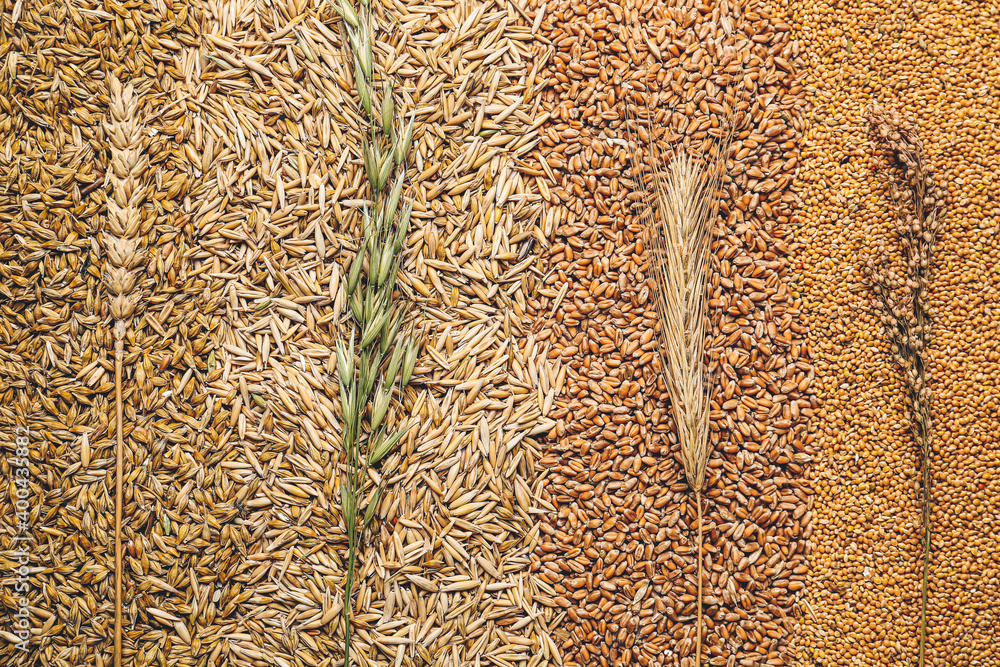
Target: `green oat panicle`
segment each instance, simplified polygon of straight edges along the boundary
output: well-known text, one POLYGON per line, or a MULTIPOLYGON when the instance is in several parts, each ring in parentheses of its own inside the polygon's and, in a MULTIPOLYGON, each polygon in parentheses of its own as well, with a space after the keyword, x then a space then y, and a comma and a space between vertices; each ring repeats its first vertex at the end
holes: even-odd
POLYGON ((383 490, 378 486, 364 505, 368 467, 380 463, 399 443, 409 430, 401 427, 392 432, 390 412, 394 394, 400 395, 410 380, 419 351, 419 340, 411 333, 403 333, 406 306, 394 303, 396 282, 412 209, 412 201, 401 206, 406 182, 406 160, 412 140, 414 113, 404 131, 397 131, 394 123, 396 110, 392 83, 387 77, 377 84, 372 50, 373 32, 379 17, 367 4, 355 9, 347 0, 330 2, 343 20, 341 24, 354 66, 354 80, 359 106, 364 109, 368 126, 358 133, 369 190, 368 201, 363 210, 363 235, 348 273, 347 290, 352 323, 349 342, 339 341, 336 351, 341 405, 344 415, 343 438, 347 470, 341 482, 340 492, 349 550, 347 574, 344 583, 344 665, 350 665, 351 625, 351 597, 362 530, 372 521, 383 490))

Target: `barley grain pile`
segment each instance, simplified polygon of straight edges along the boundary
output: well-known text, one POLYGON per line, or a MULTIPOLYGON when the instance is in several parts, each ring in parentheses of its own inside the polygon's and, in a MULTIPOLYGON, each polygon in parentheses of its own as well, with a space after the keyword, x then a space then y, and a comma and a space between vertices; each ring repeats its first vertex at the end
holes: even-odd
POLYGON ((933 484, 928 665, 997 665, 997 477, 997 348, 992 333, 997 328, 997 232, 1000 220, 995 189, 999 70, 996 58, 982 56, 997 49, 998 21, 996 6, 947 1, 939 3, 916 2, 893 7, 864 2, 852 7, 812 3, 797 8, 794 24, 807 50, 807 90, 813 113, 803 152, 801 253, 797 253, 805 308, 816 343, 817 392, 823 407, 817 414, 817 447, 824 455, 815 469, 814 550, 801 629, 795 640, 801 665, 862 665, 916 664, 920 612, 921 542, 918 450, 904 422, 904 389, 884 331, 862 282, 862 255, 896 245, 887 193, 871 171, 877 150, 862 113, 871 100, 914 117, 937 180, 950 193, 928 292, 934 323, 928 372, 933 397, 933 484))
POLYGON ((541 28, 553 54, 540 75, 548 80, 543 107, 553 115, 536 155, 554 210, 553 244, 547 255, 550 272, 536 304, 541 340, 552 341, 550 356, 568 366, 565 392, 557 397, 544 465, 551 470, 542 493, 553 509, 544 515, 536 568, 549 590, 545 603, 556 610, 567 665, 693 665, 696 610, 695 508, 683 475, 667 399, 657 363, 656 315, 642 227, 635 213, 633 151, 649 142, 649 127, 664 149, 683 140, 699 146, 730 109, 736 110, 738 129, 730 156, 728 181, 713 246, 714 264, 710 285, 712 367, 719 372, 711 414, 711 439, 704 550, 706 631, 702 659, 712 665, 786 665, 792 605, 804 582, 812 505, 811 490, 799 480, 813 453, 805 429, 814 407, 808 388, 813 376, 797 298, 789 288, 790 219, 795 199, 790 187, 797 168, 803 89, 797 82, 800 49, 780 11, 753 2, 739 15, 724 3, 712 9, 648 4, 548 4, 541 28), (717 39, 733 53, 708 46, 717 39), (630 145, 628 118, 638 139, 630 145))
MULTIPOLYGON (((194 26, 187 2, 169 4, 74 3, 58 5, 30 2, 8 3, 0 14, 0 133, 0 235, 3 257, 3 439, 5 453, 10 449, 14 423, 26 425, 32 433, 31 564, 31 650, 25 654, 6 641, 1 654, 14 664, 34 664, 35 659, 57 664, 110 664, 114 608, 114 407, 114 385, 111 299, 99 280, 108 259, 107 245, 99 232, 106 228, 107 193, 125 174, 109 133, 115 131, 108 74, 132 81, 144 100, 156 100, 167 94, 174 76, 172 54, 191 39, 194 26)), ((173 167, 172 146, 165 138, 176 131, 169 119, 146 115, 150 105, 147 101, 123 109, 117 120, 130 119, 124 142, 136 145, 143 158, 132 183, 142 205, 131 211, 129 237, 142 249, 174 236, 179 207, 172 200, 185 186, 173 167)), ((126 446, 129 459, 126 504, 136 526, 146 525, 150 515, 141 494, 148 492, 146 469, 150 457, 142 413, 149 399, 139 384, 126 389, 126 446)), ((142 588, 157 585, 141 576, 145 557, 133 547, 125 556, 126 615, 137 620, 142 588)), ((130 334, 125 346, 125 367, 137 370, 162 344, 130 334)), ((139 290, 152 306, 164 297, 149 296, 158 274, 146 270, 127 283, 130 291, 139 290)), ((14 486, 0 503, 5 533, 11 538, 20 529, 14 518, 14 486)), ((13 581, 5 581, 4 610, 14 612, 13 581)), ((132 658, 141 628, 125 638, 125 655, 132 658)), ((3 558, 6 571, 13 572, 16 562, 3 558)), ((2 473, 11 479, 5 455, 2 473)))

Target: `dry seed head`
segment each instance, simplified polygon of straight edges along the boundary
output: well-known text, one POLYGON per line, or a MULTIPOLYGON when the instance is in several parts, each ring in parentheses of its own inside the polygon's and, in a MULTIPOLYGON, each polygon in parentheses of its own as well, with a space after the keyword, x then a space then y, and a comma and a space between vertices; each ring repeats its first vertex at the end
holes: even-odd
MULTIPOLYGON (((111 147, 110 162, 105 182, 108 189, 106 228, 103 234, 107 263, 102 272, 102 279, 111 295, 110 314, 121 324, 134 316, 141 294, 137 287, 137 270, 144 262, 144 252, 140 247, 138 235, 142 222, 142 209, 149 169, 149 161, 142 153, 143 134, 138 119, 138 98, 131 83, 123 86, 114 75, 108 74, 108 85, 111 98, 109 118, 104 125, 111 147)), ((127 327, 116 326, 116 337, 121 341, 127 327)))
POLYGON ((702 490, 708 459, 708 424, 711 396, 705 361, 707 329, 706 308, 711 239, 718 207, 717 191, 722 161, 716 160, 708 164, 681 148, 671 156, 667 173, 663 174, 657 160, 653 160, 652 191, 647 193, 650 203, 642 214, 650 239, 652 271, 656 285, 656 303, 659 321, 661 363, 676 422, 686 478, 693 489, 702 490))
POLYGON ((136 277, 135 273, 118 266, 105 266, 102 275, 102 279, 111 293, 115 295, 127 294, 131 292, 135 286, 136 277))
POLYGON ((902 121, 897 113, 885 111, 875 102, 866 110, 868 119, 897 163, 902 165, 904 177, 890 187, 895 209, 902 258, 909 271, 905 280, 897 278, 891 271, 887 272, 891 282, 882 279, 882 289, 879 293, 881 308, 892 311, 895 326, 887 328, 894 358, 904 372, 910 411, 917 417, 909 420, 912 433, 921 451, 920 465, 921 469, 923 553, 918 664, 925 665, 928 622, 929 570, 931 546, 931 441, 931 394, 926 385, 925 373, 929 360, 925 358, 926 343, 930 337, 931 314, 926 311, 925 297, 935 238, 938 200, 933 196, 936 187, 925 166, 926 158, 912 118, 902 121))

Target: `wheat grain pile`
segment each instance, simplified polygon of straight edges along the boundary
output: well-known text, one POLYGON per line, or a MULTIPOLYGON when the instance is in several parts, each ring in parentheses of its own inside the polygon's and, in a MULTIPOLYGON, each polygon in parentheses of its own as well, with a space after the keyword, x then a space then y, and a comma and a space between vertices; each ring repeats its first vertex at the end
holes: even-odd
POLYGON ((806 570, 812 496, 799 477, 812 452, 805 428, 814 406, 809 394, 812 371, 799 317, 800 301, 790 288, 790 224, 796 199, 790 189, 797 167, 803 90, 796 80, 800 49, 780 11, 751 2, 738 17, 733 6, 701 7, 653 3, 591 4, 549 3, 541 26, 552 53, 542 74, 549 82, 543 107, 553 115, 535 157, 546 180, 557 223, 553 245, 547 255, 551 272, 536 304, 543 339, 552 342, 551 357, 567 365, 566 391, 557 397, 544 462, 551 470, 541 496, 555 507, 544 515, 537 564, 540 577, 553 589, 546 602, 559 612, 559 639, 569 665, 694 665, 697 587, 695 504, 683 474, 669 403, 659 370, 652 277, 636 193, 637 164, 652 134, 663 154, 684 140, 697 150, 717 133, 728 108, 737 112, 737 131, 729 158, 728 181, 713 242, 709 289, 711 367, 718 372, 713 394, 703 557, 706 628, 702 661, 712 665, 789 664, 787 641, 806 570), (708 46, 716 39, 736 55, 708 46))

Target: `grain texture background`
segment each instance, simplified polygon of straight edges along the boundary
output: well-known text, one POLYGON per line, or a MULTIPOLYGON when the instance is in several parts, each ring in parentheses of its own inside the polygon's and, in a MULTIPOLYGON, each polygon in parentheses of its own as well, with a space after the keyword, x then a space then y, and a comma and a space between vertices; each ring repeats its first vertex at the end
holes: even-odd
POLYGON ((894 8, 866 2, 850 8, 808 3, 795 8, 796 33, 806 47, 806 87, 811 108, 810 128, 803 143, 801 242, 798 283, 816 350, 817 393, 824 408, 817 415, 817 447, 824 455, 811 474, 816 491, 813 560, 806 587, 806 612, 795 639, 800 664, 851 665, 917 664, 921 563, 919 455, 904 420, 904 387, 867 289, 861 287, 863 255, 897 247, 887 194, 873 173, 875 146, 863 114, 871 100, 914 117, 937 181, 948 189, 948 200, 928 291, 933 323, 928 372, 932 392, 933 484, 928 665, 997 665, 1000 659, 996 648, 998 567, 995 527, 998 521, 997 390, 996 302, 999 212, 995 184, 1000 62, 977 55, 997 49, 998 8, 988 4, 918 2, 894 8))
MULTIPOLYGON (((45 656, 75 664, 109 664, 111 475, 108 402, 111 340, 97 277, 103 251, 91 242, 106 208, 102 183, 108 157, 100 126, 109 105, 102 69, 114 62, 119 79, 135 81, 148 134, 142 144, 155 171, 152 200, 144 207, 145 315, 126 343, 126 658, 133 664, 249 664, 253 662, 328 664, 339 660, 343 529, 338 508, 339 422, 332 349, 346 305, 341 270, 359 232, 360 149, 352 137, 358 126, 334 13, 325 3, 153 3, 133 8, 21 4, 4 14, 4 191, 17 196, 3 208, 5 423, 26 419, 37 434, 39 518, 36 522, 39 641, 45 656)), ((378 67, 400 80, 398 106, 418 111, 411 196, 416 204, 401 289, 418 311, 413 325, 424 339, 424 354, 397 418, 421 424, 378 472, 388 482, 359 581, 358 646, 374 664, 459 664, 474 659, 533 665, 557 656, 547 630, 552 614, 533 600, 539 589, 527 568, 537 537, 538 435, 552 427, 545 417, 561 379, 528 330, 526 301, 540 276, 534 265, 544 241, 544 202, 521 170, 521 160, 537 143, 542 118, 532 84, 531 18, 510 3, 392 4, 398 24, 376 36, 378 67)))
MULTIPOLYGON (((707 142, 729 108, 739 124, 713 247, 710 360, 717 370, 705 526, 706 662, 713 666, 910 664, 916 648, 919 516, 915 450, 906 438, 897 373, 861 283, 860 256, 891 240, 884 194, 870 173, 872 148, 861 114, 871 98, 914 114, 951 198, 932 291, 936 455, 929 665, 995 665, 998 518, 996 296, 998 64, 996 6, 950 1, 899 5, 747 2, 743 6, 493 0, 386 1, 396 21, 376 36, 377 69, 398 81, 397 107, 416 111, 415 159, 406 195, 416 204, 399 292, 413 304, 423 357, 392 418, 420 426, 373 475, 388 482, 359 578, 356 639, 367 665, 679 665, 694 658, 695 526, 658 365, 648 255, 631 191, 649 159, 639 145, 707 142)), ((147 170, 137 244, 148 260, 137 278, 143 316, 126 338, 125 651, 131 665, 340 665, 344 533, 339 509, 339 405, 332 351, 345 312, 344 269, 359 237, 360 127, 335 12, 320 0, 141 0, 134 2, 0 0, 0 452, 11 451, 15 422, 32 430, 32 618, 38 654, 21 657, 6 641, 0 651, 4 664, 109 665, 113 606, 113 340, 107 290, 101 284, 111 151, 108 74, 135 85, 147 170)), ((0 527, 13 535, 13 486, 0 493, 0 527)), ((0 579, 0 614, 16 608, 8 579, 0 579)), ((5 550, 0 571, 15 566, 5 550)))
POLYGON ((540 339, 552 342, 551 356, 567 366, 567 383, 551 416, 558 419, 543 460, 552 470, 541 496, 557 508, 544 516, 537 568, 557 594, 545 602, 565 616, 558 633, 568 664, 677 665, 693 662, 697 594, 694 499, 685 483, 655 346, 656 317, 643 227, 636 215, 631 152, 654 138, 664 149, 684 140, 696 148, 712 141, 727 107, 737 113, 737 134, 730 153, 726 190, 712 246, 709 310, 712 318, 711 365, 717 374, 712 407, 704 557, 707 630, 703 659, 711 665, 788 664, 788 642, 808 555, 811 490, 800 478, 813 453, 806 427, 814 408, 809 388, 813 375, 798 298, 790 289, 791 218, 796 200, 790 187, 797 170, 803 88, 798 81, 801 51, 782 12, 765 4, 749 3, 740 15, 726 3, 703 9, 654 3, 592 4, 549 3, 541 28, 555 52, 542 74, 550 80, 543 106, 553 117, 535 157, 545 176, 558 225, 547 257, 551 271, 535 307, 540 317, 540 339))
MULTIPOLYGON (((105 177, 111 156, 105 124, 110 99, 105 73, 137 82, 136 89, 143 97, 140 114, 169 91, 175 76, 171 54, 191 39, 194 27, 187 3, 125 8, 117 4, 5 2, 0 9, 0 129, 0 235, 3 251, 3 380, 2 409, 5 452, 17 421, 32 430, 32 522, 34 540, 31 569, 33 650, 25 655, 5 641, 3 659, 28 664, 110 664, 110 639, 113 622, 113 433, 113 342, 109 309, 99 278, 105 255, 97 237, 106 213, 105 177)), ((185 183, 174 167, 171 119, 141 117, 148 131, 140 145, 153 173, 147 183, 154 186, 141 209, 140 248, 176 237, 179 209, 174 200, 185 183)), ((126 387, 127 510, 135 527, 150 521, 148 465, 155 452, 143 426, 152 396, 138 381, 126 387)), ((150 357, 170 348, 174 340, 148 340, 140 333, 126 342, 125 366, 138 376, 150 357)), ((136 588, 156 586, 155 579, 137 583, 134 574, 144 568, 145 555, 133 546, 128 550, 125 577, 130 620, 139 617, 136 588)), ((13 534, 13 486, 0 507, 5 532, 13 534)), ((148 273, 137 277, 146 292, 156 277, 148 273)), ((6 588, 2 603, 9 612, 16 604, 6 588)), ((146 305, 163 305, 153 297, 146 305)), ((6 572, 14 565, 4 558, 6 572)), ((3 473, 11 479, 5 459, 3 473)))

